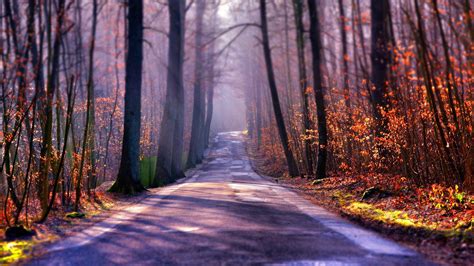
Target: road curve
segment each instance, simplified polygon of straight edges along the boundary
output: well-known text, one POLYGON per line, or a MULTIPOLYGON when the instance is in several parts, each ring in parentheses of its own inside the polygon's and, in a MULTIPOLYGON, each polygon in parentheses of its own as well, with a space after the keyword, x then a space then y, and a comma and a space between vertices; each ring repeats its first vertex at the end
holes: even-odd
POLYGON ((163 188, 143 201, 120 212, 84 231, 50 246, 46 254, 26 263, 30 265, 221 265, 263 264, 280 265, 432 265, 415 252, 350 223, 312 204, 291 191, 258 175, 252 170, 245 152, 242 135, 237 132, 219 133, 203 164, 187 179, 182 182, 163 188))

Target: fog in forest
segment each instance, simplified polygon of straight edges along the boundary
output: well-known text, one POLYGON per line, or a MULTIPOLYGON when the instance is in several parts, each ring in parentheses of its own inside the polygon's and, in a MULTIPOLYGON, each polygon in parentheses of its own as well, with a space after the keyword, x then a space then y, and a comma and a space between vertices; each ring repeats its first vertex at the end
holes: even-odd
MULTIPOLYGON (((219 46, 218 50, 222 50, 222 54, 219 57, 217 65, 221 72, 214 97, 214 115, 211 128, 214 133, 232 131, 241 131, 247 128, 246 118, 245 95, 245 86, 249 86, 245 82, 245 67, 239 59, 239 53, 243 52, 239 46, 240 38, 239 29, 227 33, 221 37, 218 42, 219 46)), ((219 22, 219 28, 223 30, 239 23, 239 17, 236 12, 236 7, 239 5, 234 1, 230 1, 221 1, 218 10, 219 22)))

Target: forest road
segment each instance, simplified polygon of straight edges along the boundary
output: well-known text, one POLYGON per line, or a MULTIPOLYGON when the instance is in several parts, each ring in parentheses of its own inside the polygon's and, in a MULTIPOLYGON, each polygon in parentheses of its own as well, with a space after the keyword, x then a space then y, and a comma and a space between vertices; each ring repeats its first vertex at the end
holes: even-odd
POLYGON ((78 234, 52 245, 46 254, 26 263, 32 265, 221 265, 263 264, 282 265, 432 265, 415 252, 383 238, 377 234, 361 228, 309 202, 290 190, 260 176, 253 171, 246 155, 243 135, 238 132, 219 133, 203 163, 188 180, 163 188, 140 203, 124 210, 78 234))

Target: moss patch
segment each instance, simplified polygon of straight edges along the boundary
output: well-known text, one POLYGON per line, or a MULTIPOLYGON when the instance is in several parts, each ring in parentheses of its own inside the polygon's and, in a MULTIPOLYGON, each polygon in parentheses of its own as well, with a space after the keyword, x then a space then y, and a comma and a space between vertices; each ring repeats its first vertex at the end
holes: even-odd
POLYGON ((26 255, 29 250, 31 250, 33 243, 32 241, 14 241, 10 242, 0 242, 0 264, 10 264, 18 261, 19 260, 27 257, 26 255))
POLYGON ((84 213, 78 212, 69 212, 71 213, 67 213, 65 216, 66 218, 79 219, 84 218, 86 215, 84 213))
POLYGON ((407 213, 397 210, 384 210, 374 207, 373 205, 361 202, 353 202, 348 205, 344 209, 353 214, 360 215, 373 220, 378 221, 385 223, 394 224, 407 227, 428 227, 424 225, 419 221, 410 218, 407 213))

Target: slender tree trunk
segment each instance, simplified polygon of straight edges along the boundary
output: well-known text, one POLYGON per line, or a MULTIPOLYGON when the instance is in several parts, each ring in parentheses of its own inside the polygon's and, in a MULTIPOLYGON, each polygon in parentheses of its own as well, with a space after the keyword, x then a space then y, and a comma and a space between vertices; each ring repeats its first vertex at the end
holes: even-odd
POLYGON ((140 182, 139 169, 140 139, 141 111, 142 64, 143 56, 143 0, 129 0, 128 24, 129 28, 128 35, 128 49, 126 61, 126 65, 124 127, 124 134, 122 144, 122 153, 119 171, 117 178, 110 191, 127 194, 131 194, 143 191, 144 189, 140 182))
MULTIPOLYGON (((296 42, 297 46, 298 60, 299 80, 300 90, 303 102, 303 134, 306 136, 311 128, 310 112, 309 101, 309 96, 311 92, 308 89, 308 83, 306 71, 305 46, 304 39, 303 9, 303 0, 293 0, 294 12, 296 28, 296 42)), ((310 138, 305 138, 305 151, 306 167, 307 175, 313 175, 313 166, 311 141, 310 138)))
POLYGON ((40 171, 37 181, 37 191, 43 213, 45 213, 48 207, 49 184, 48 177, 50 169, 50 164, 52 145, 52 135, 53 113, 53 101, 57 86, 57 76, 59 72, 60 45, 62 36, 62 29, 65 13, 65 0, 59 0, 58 4, 56 28, 55 31, 56 35, 54 40, 52 52, 50 53, 51 57, 51 67, 48 76, 49 76, 47 86, 46 104, 44 107, 45 121, 45 125, 43 133, 42 146, 40 154, 41 162, 39 167, 40 171))
MULTIPOLYGON (((117 28, 117 32, 115 38, 115 62, 114 66, 115 78, 115 87, 116 85, 115 93, 115 97, 112 111, 110 115, 109 124, 109 130, 106 138, 105 153, 104 163, 103 176, 103 180, 106 181, 106 171, 107 171, 110 142, 112 138, 114 129, 113 130, 113 125, 114 119, 118 104, 119 94, 120 89, 119 62, 119 28, 117 28)), ((120 8, 117 17, 117 26, 121 18, 120 11, 120 8)))
POLYGON ((285 9, 285 13, 284 11, 285 19, 285 58, 286 76, 287 104, 288 111, 288 115, 289 117, 293 106, 293 98, 292 77, 291 73, 290 46, 289 34, 290 28, 289 22, 288 7, 287 0, 284 1, 285 9))
POLYGON ((68 100, 65 125, 63 146, 57 168, 56 169, 52 191, 52 195, 47 208, 43 213, 41 218, 40 218, 39 222, 44 222, 47 218, 54 204, 58 186, 61 174, 64 168, 64 162, 66 153, 68 136, 72 120, 71 120, 73 112, 73 108, 75 99, 75 96, 73 90, 74 86, 74 78, 73 76, 69 82, 68 89, 67 95, 68 93, 68 100))
POLYGON ((317 179, 321 179, 326 177, 326 168, 328 139, 326 118, 325 101, 324 97, 325 95, 324 89, 322 83, 321 58, 321 54, 322 48, 317 5, 315 0, 308 0, 308 4, 310 20, 310 35, 312 50, 314 86, 317 116, 318 132, 318 156, 316 174, 317 179))
POLYGON ((347 150, 347 154, 349 165, 353 164, 352 163, 352 144, 351 140, 352 136, 351 131, 352 122, 350 94, 349 81, 349 59, 347 39, 346 24, 347 19, 345 13, 343 0, 338 0, 340 19, 340 25, 342 48, 342 62, 343 84, 343 91, 347 117, 344 125, 346 134, 345 141, 346 146, 347 150))
POLYGON ((290 150, 288 137, 280 105, 278 93, 273 66, 269 41, 267 19, 266 4, 266 0, 260 0, 260 16, 261 22, 262 42, 268 78, 272 101, 273 109, 279 133, 280 139, 285 155, 287 162, 289 174, 291 177, 299 176, 299 171, 293 154, 291 150, 290 150))
MULTIPOLYGON (((81 159, 79 167, 79 172, 78 177, 76 181, 75 192, 75 203, 74 208, 77 212, 79 209, 81 194, 82 177, 83 173, 84 165, 86 158, 88 147, 90 148, 90 138, 94 138, 93 132, 91 133, 91 129, 93 117, 94 114, 92 110, 93 109, 94 93, 94 68, 93 70, 94 64, 95 38, 97 23, 97 19, 98 5, 97 0, 93 0, 93 4, 92 27, 89 51, 89 59, 88 72, 87 91, 86 116, 85 127, 83 137, 82 152, 81 159)), ((88 151, 92 154, 92 150, 88 151)))
POLYGON ((214 48, 214 41, 210 46, 208 56, 207 73, 208 71, 207 77, 208 83, 206 96, 207 100, 206 115, 204 135, 204 139, 205 148, 207 148, 209 144, 210 132, 213 114, 214 95, 215 77, 215 68, 214 63, 215 65, 214 48))
POLYGON ((262 142, 262 129, 263 125, 262 116, 262 86, 260 86, 260 81, 259 81, 254 84, 254 88, 256 96, 256 120, 255 125, 256 123, 257 139, 257 148, 260 149, 262 142))

